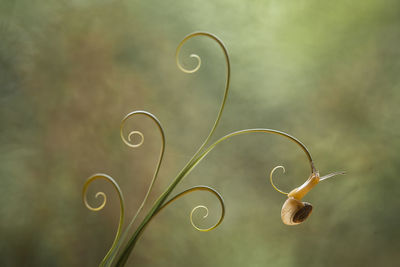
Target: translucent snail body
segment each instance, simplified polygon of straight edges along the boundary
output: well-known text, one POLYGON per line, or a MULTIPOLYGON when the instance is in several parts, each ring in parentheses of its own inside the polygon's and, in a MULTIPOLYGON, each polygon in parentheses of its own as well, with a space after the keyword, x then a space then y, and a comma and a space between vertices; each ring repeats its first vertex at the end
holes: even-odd
POLYGON ((312 173, 308 179, 304 184, 288 193, 288 198, 282 207, 281 214, 281 218, 284 224, 289 225, 296 225, 301 223, 307 219, 310 215, 313 208, 311 204, 306 202, 302 202, 301 200, 313 187, 319 183, 320 178, 318 173, 312 173))

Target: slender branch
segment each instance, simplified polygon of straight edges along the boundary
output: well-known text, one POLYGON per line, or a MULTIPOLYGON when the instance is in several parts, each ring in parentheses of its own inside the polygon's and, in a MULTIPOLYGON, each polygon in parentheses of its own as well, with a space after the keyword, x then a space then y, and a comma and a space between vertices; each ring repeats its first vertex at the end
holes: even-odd
MULTIPOLYGON (((160 122, 157 117, 149 112, 145 111, 135 111, 126 115, 122 121, 120 127, 120 135, 125 144, 132 147, 137 147, 137 145, 133 145, 125 139, 123 133, 123 129, 126 121, 136 115, 144 115, 152 119, 156 124, 160 133, 161 137, 161 148, 157 165, 152 179, 149 187, 146 193, 145 197, 135 215, 129 224, 125 232, 127 232, 132 225, 145 204, 151 192, 158 175, 162 161, 165 150, 165 136, 163 128, 160 122)), ((143 138, 143 134, 137 131, 133 131, 128 135, 129 139, 132 133, 139 133, 143 138)), ((143 142, 139 143, 140 146, 143 142)))
POLYGON ((257 128, 253 129, 246 129, 237 131, 226 135, 215 142, 211 145, 202 153, 194 160, 193 164, 191 164, 190 169, 193 169, 204 157, 220 143, 223 141, 228 139, 234 136, 251 133, 263 133, 274 134, 282 136, 290 140, 300 147, 304 152, 306 155, 310 165, 311 171, 312 173, 316 172, 316 170, 310 153, 305 145, 299 140, 293 136, 290 135, 284 132, 271 129, 257 128))
POLYGON ((95 174, 87 179, 83 187, 82 195, 83 201, 86 207, 90 210, 95 211, 99 211, 103 209, 106 204, 107 198, 105 192, 97 192, 95 196, 96 198, 102 195, 103 201, 101 205, 97 207, 93 207, 88 203, 87 198, 87 190, 90 184, 94 181, 98 179, 103 179, 112 184, 118 194, 120 205, 120 215, 118 228, 113 242, 109 250, 101 262, 99 266, 106 266, 107 261, 115 250, 120 237, 124 219, 124 200, 122 192, 119 186, 115 180, 111 177, 105 174, 95 174))
POLYGON ((145 111, 135 111, 126 115, 121 122, 120 127, 120 135, 122 140, 127 146, 135 148, 141 146, 144 141, 144 135, 139 131, 131 131, 128 135, 128 141, 125 137, 123 131, 126 121, 131 118, 137 115, 143 115, 153 120, 157 126, 161 136, 161 148, 158 162, 152 179, 150 183, 149 187, 143 200, 140 206, 130 222, 123 232, 122 237, 119 241, 117 245, 117 249, 114 250, 111 255, 108 263, 111 265, 117 253, 118 249, 127 237, 128 234, 132 226, 136 220, 138 216, 142 210, 152 190, 158 175, 162 161, 165 149, 165 136, 163 128, 160 122, 156 116, 149 112, 145 111), (131 136, 136 134, 140 136, 141 140, 136 144, 131 143, 131 136))
POLYGON ((190 39, 197 36, 204 36, 210 38, 215 41, 219 45, 223 52, 226 64, 227 69, 226 76, 226 80, 224 94, 220 108, 213 126, 210 131, 207 137, 203 143, 196 152, 183 169, 185 169, 209 142, 217 127, 221 118, 225 105, 229 91, 231 70, 229 56, 226 47, 222 41, 216 36, 210 33, 206 32, 194 32, 194 33, 187 35, 179 44, 176 50, 176 61, 178 68, 182 71, 186 73, 194 73, 200 68, 201 64, 201 60, 199 56, 195 54, 191 54, 190 57, 197 59, 198 63, 194 69, 190 70, 184 68, 181 64, 179 60, 179 56, 182 46, 190 39))

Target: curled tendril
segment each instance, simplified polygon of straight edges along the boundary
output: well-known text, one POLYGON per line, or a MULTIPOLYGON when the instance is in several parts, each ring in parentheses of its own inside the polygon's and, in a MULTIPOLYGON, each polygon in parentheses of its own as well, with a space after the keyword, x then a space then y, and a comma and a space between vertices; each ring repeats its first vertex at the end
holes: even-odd
POLYGON ((84 202, 85 205, 89 210, 94 211, 99 211, 103 209, 105 207, 107 200, 106 194, 103 192, 97 192, 95 196, 95 198, 98 198, 100 195, 103 199, 103 202, 97 207, 92 207, 88 202, 86 197, 85 195, 84 202))
POLYGON ((201 231, 207 231, 207 229, 204 229, 197 227, 193 221, 193 214, 194 214, 196 210, 200 209, 204 209, 206 212, 204 216, 203 214, 203 219, 207 218, 209 213, 209 211, 207 207, 203 205, 199 205, 192 209, 192 210, 190 214, 190 220, 191 224, 196 230, 201 231))
POLYGON ((197 151, 189 162, 189 163, 196 157, 209 141, 219 123, 226 101, 228 94, 230 82, 230 62, 228 54, 226 47, 222 41, 216 36, 210 33, 204 32, 195 32, 188 35, 181 41, 177 47, 176 52, 176 61, 178 68, 182 71, 186 73, 194 73, 200 68, 201 64, 201 58, 195 54, 191 54, 190 57, 196 59, 197 63, 196 67, 190 70, 183 67, 179 60, 179 54, 183 45, 190 39, 197 36, 203 36, 211 39, 217 42, 222 50, 224 55, 227 68, 225 89, 223 99, 217 117, 211 130, 208 136, 204 142, 197 151))
POLYGON ((196 54, 191 54, 190 56, 191 58, 195 58, 197 60, 197 64, 194 68, 190 70, 183 67, 180 62, 178 58, 178 55, 179 51, 177 51, 176 59, 177 65, 180 70, 185 73, 194 73, 198 71, 200 69, 201 65, 201 57, 196 54))
POLYGON ((137 115, 143 115, 153 120, 157 126, 159 130, 161 137, 161 147, 160 154, 156 169, 151 182, 148 190, 143 201, 136 214, 129 225, 128 228, 132 225, 138 214, 139 214, 148 198, 149 195, 152 189, 158 175, 165 149, 165 136, 164 131, 159 120, 158 120, 156 116, 146 111, 133 111, 125 116, 121 122, 120 129, 120 135, 123 142, 127 145, 131 147, 138 147, 142 145, 144 141, 144 135, 139 131, 131 131, 128 136, 128 140, 125 139, 123 132, 124 126, 127 120, 137 115), (134 144, 130 143, 132 135, 139 135, 141 139, 139 143, 134 144))
MULTIPOLYGON (((134 148, 140 147, 144 142, 144 135, 139 131, 131 131, 128 135, 128 141, 125 137, 123 131, 126 121, 131 118, 137 115, 142 115, 147 117, 151 119, 157 126, 161 136, 161 148, 157 165, 152 179, 150 183, 149 187, 143 200, 140 206, 126 228, 122 236, 121 241, 117 245, 118 248, 127 236, 130 229, 134 223, 136 219, 142 210, 151 192, 158 175, 162 161, 165 149, 165 134, 160 122, 156 116, 149 112, 145 111, 139 111, 134 111, 126 115, 121 122, 120 127, 120 135, 123 142, 128 146, 134 148), (139 142, 134 144, 130 142, 132 142, 132 136, 137 135, 141 138, 139 142)), ((112 262, 116 255, 115 250, 111 256, 110 262, 112 262)))
POLYGON ((128 135, 128 140, 129 142, 126 141, 122 135, 123 138, 122 138, 126 145, 127 144, 129 146, 134 148, 139 147, 144 143, 144 137, 143 133, 142 133, 139 131, 131 131, 128 135), (132 136, 134 135, 139 135, 140 139, 139 143, 135 144, 130 143, 132 140, 132 136))
POLYGON ((113 242, 109 250, 101 262, 100 266, 104 266, 116 247, 120 237, 124 219, 124 200, 122 192, 119 186, 115 180, 111 177, 105 174, 95 174, 87 179, 83 187, 82 195, 83 201, 86 207, 90 210, 95 211, 99 211, 103 209, 106 204, 107 200, 106 194, 103 192, 97 192, 95 196, 97 198, 102 195, 103 201, 98 207, 94 207, 89 204, 87 200, 87 190, 90 184, 94 181, 99 179, 103 179, 112 184, 116 191, 117 191, 120 203, 120 215, 118 228, 113 242))
POLYGON ((204 232, 207 232, 212 230, 219 226, 222 222, 224 218, 225 214, 225 206, 224 201, 221 195, 214 189, 210 187, 206 186, 197 186, 190 188, 178 194, 172 198, 167 202, 158 210, 156 214, 166 207, 167 206, 176 200, 184 196, 185 195, 195 191, 206 191, 210 192, 215 195, 218 199, 220 203, 221 207, 221 214, 220 218, 217 223, 212 226, 208 228, 201 228, 197 226, 196 225, 193 221, 193 214, 199 209, 204 209, 207 213, 202 217, 205 218, 208 216, 209 212, 208 208, 206 206, 202 205, 197 206, 193 208, 190 214, 190 221, 192 225, 196 230, 204 232))
MULTIPOLYGON (((176 50, 175 58, 176 62, 177 65, 180 70, 185 73, 194 73, 198 71, 200 69, 201 65, 201 57, 196 54, 191 54, 189 57, 196 59, 197 63, 195 67, 192 69, 187 69, 184 67, 182 65, 179 59, 179 55, 182 47, 188 40, 195 36, 202 35, 209 35, 206 33, 202 33, 196 32, 198 33, 193 33, 185 37, 179 44, 176 50)), ((211 37, 212 38, 215 36, 211 37)))
POLYGON ((273 174, 276 170, 281 169, 283 170, 283 173, 285 173, 285 169, 284 166, 278 166, 274 167, 270 173, 270 182, 274 189, 279 192, 286 195, 289 194, 285 192, 276 187, 273 181, 273 174))
MULTIPOLYGON (((144 111, 135 111, 126 115, 121 122, 120 127, 120 136, 123 142, 128 146, 134 148, 140 147, 144 142, 144 134, 139 131, 133 131, 129 132, 128 137, 128 139, 125 138, 123 131, 126 121, 130 118, 138 114, 142 114, 152 118, 152 120, 155 116, 148 112, 144 111), (140 137, 140 141, 137 143, 136 144, 132 143, 132 136, 135 136, 133 135, 137 135, 140 137)), ((156 121, 158 121, 157 118, 156 121)))
POLYGON ((303 150, 306 155, 309 162, 312 173, 315 173, 316 171, 311 155, 306 146, 300 141, 296 138, 284 132, 279 131, 271 129, 257 128, 253 129, 245 129, 230 133, 222 137, 216 141, 206 149, 191 162, 186 169, 184 173, 177 177, 177 183, 184 177, 204 158, 219 144, 225 140, 238 135, 253 133, 261 133, 274 134, 282 136, 288 139, 293 142, 297 145, 303 150))
POLYGON ((145 203, 146 202, 155 182, 159 172, 165 149, 165 135, 162 127, 160 122, 156 116, 146 111, 135 111, 126 115, 123 119, 120 126, 120 135, 123 142, 130 147, 138 147, 142 145, 144 141, 144 135, 139 131, 131 131, 128 135, 128 141, 124 136, 123 132, 124 126, 127 120, 137 115, 143 115, 153 120, 157 126, 159 130, 161 137, 161 147, 160 154, 156 169, 145 197, 140 207, 127 228, 131 226, 142 209, 145 203), (131 137, 134 135, 139 135, 140 139, 139 143, 133 144, 131 142, 131 137))

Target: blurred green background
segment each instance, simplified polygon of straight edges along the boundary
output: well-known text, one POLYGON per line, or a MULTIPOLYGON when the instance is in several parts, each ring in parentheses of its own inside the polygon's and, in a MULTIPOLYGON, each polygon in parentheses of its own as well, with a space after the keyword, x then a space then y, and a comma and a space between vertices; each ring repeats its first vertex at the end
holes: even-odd
POLYGON ((314 213, 304 224, 294 227, 284 226, 280 219, 280 209, 286 197, 273 190, 267 179, 269 171, 276 165, 285 165, 288 173, 276 177, 277 185, 287 192, 304 182, 309 174, 307 160, 299 148, 281 137, 259 134, 235 137, 217 147, 178 187, 175 193, 197 184, 213 186, 225 197, 227 217, 219 228, 207 233, 197 232, 189 223, 190 209, 203 203, 210 207, 210 217, 203 221, 198 213, 194 220, 204 228, 218 220, 220 209, 214 197, 208 193, 196 192, 180 200, 160 214, 145 231, 130 258, 128 266, 397 266, 400 248, 399 211, 400 135, 400 3, 396 1, 238 1, 161 1, 61 0, 56 1, 0 0, 0 235, 0 262, 2 266, 96 266, 111 245, 117 225, 119 213, 117 197, 109 184, 99 181, 89 189, 89 201, 96 206, 95 192, 103 189, 109 196, 108 204, 101 212, 91 212, 84 207, 80 196, 83 184, 92 173, 103 172, 115 177, 124 192, 128 219, 135 212, 144 196, 156 163, 160 146, 160 138, 153 123, 145 119, 130 120, 128 128, 143 131, 146 137, 143 147, 132 149, 123 144, 119 136, 119 122, 129 112, 140 109, 154 113, 164 125, 167 141, 165 160, 146 210, 190 158, 208 134, 222 98, 226 70, 222 53, 215 42, 206 38, 194 38, 184 46, 181 57, 186 67, 194 66, 189 53, 199 53, 204 63, 196 74, 184 74, 176 67, 174 59, 176 46, 185 35, 200 30, 212 32, 224 41, 230 54, 232 70, 231 91, 215 138, 238 129, 261 127, 277 129, 293 134, 308 146, 322 175, 333 171, 346 170, 348 175, 329 180, 319 185, 304 199, 314 205, 314 213))

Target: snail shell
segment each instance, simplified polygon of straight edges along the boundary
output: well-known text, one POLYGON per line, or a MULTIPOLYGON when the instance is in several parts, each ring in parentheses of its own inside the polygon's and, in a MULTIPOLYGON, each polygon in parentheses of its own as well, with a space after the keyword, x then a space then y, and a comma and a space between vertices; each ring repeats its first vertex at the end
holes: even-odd
POLYGON ((302 202, 292 197, 289 197, 285 202, 282 208, 281 213, 281 217, 284 224, 289 225, 296 225, 301 223, 307 219, 310 215, 312 211, 313 208, 311 204, 306 202, 302 202))

